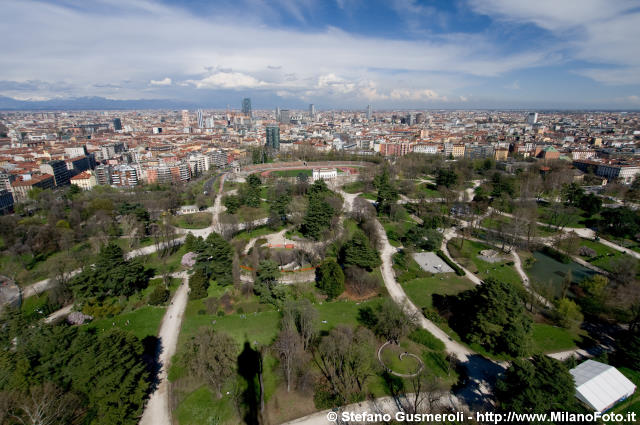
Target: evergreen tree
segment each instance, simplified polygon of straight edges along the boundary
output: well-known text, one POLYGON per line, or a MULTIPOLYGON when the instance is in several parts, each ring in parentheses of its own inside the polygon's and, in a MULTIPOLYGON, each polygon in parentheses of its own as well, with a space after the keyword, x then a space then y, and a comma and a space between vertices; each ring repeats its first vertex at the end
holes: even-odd
POLYGON ((398 198, 398 192, 397 190, 390 180, 388 169, 386 166, 383 170, 382 174, 378 175, 374 180, 374 185, 378 190, 376 206, 378 214, 390 215, 391 206, 395 204, 398 198))
POLYGON ((513 356, 524 356, 529 353, 531 344, 531 319, 526 311, 522 298, 512 284, 497 281, 489 277, 482 285, 457 295, 453 304, 454 313, 451 324, 468 342, 477 343, 489 350, 498 353, 506 353, 513 356))
POLYGON ((340 266, 335 261, 329 260, 316 269, 316 284, 320 291, 328 297, 329 301, 344 292, 344 286, 345 276, 340 266))
POLYGON ((189 297, 191 299, 199 299, 207 297, 208 294, 209 280, 206 275, 204 270, 201 268, 197 268, 193 274, 189 278, 189 286, 190 290, 189 297))
POLYGON ((496 395, 500 406, 500 410, 521 413, 548 413, 554 411, 560 411, 579 412, 583 410, 576 401, 574 381, 566 366, 556 360, 544 355, 534 355, 532 359, 516 359, 496 385, 496 395))
POLYGON ((351 240, 350 240, 342 247, 341 254, 341 262, 346 265, 354 265, 371 270, 376 267, 380 266, 381 262, 378 251, 372 247, 367 237, 362 231, 358 230, 354 234, 351 240))

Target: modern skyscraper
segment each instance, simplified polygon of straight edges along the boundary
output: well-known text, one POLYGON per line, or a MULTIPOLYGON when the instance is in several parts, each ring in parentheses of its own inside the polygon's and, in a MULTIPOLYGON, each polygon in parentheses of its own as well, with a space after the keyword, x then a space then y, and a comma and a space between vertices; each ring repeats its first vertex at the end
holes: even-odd
POLYGON ((279 150, 280 140, 279 127, 274 125, 275 126, 266 126, 266 146, 274 149, 275 150, 279 150))
POLYGON ((189 114, 188 110, 182 110, 181 112, 182 120, 182 124, 185 128, 190 126, 190 123, 189 114))
POLYGON ((252 112, 251 99, 249 98, 244 98, 242 102, 242 113, 247 116, 252 118, 252 112))
POLYGON ((113 121, 114 130, 117 131, 118 131, 122 130, 122 126, 121 119, 119 118, 114 118, 113 121))
POLYGON ((276 107, 275 113, 275 117, 276 121, 279 121, 280 119, 280 108, 278 107, 276 107))
POLYGON ((316 112, 315 110, 315 106, 314 104, 310 104, 309 107, 309 114, 311 118, 315 117, 316 112))
POLYGON ((527 117, 527 123, 531 125, 533 125, 537 123, 538 117, 538 113, 536 112, 530 112, 527 117))
POLYGON ((371 120, 372 116, 372 109, 371 105, 368 105, 367 108, 367 114, 366 116, 368 120, 371 120))
POLYGON ((69 184, 70 178, 71 177, 67 168, 65 161, 59 160, 53 160, 45 164, 41 164, 40 169, 43 173, 50 174, 54 176, 55 186, 61 186, 69 184))
POLYGON ((281 109, 280 112, 279 118, 279 122, 285 124, 289 124, 291 123, 291 119, 290 112, 288 109, 281 109))
POLYGON ((200 109, 198 109, 197 112, 197 119, 198 127, 200 128, 204 128, 204 120, 203 111, 200 109))

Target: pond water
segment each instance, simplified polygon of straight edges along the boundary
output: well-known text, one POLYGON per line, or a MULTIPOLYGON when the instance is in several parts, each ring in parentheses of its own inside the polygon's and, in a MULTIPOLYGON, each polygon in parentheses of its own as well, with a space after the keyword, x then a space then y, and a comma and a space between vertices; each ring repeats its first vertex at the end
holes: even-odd
POLYGON ((561 291, 563 282, 570 270, 571 272, 572 282, 577 283, 597 273, 572 261, 566 264, 560 262, 540 252, 537 251, 533 254, 536 260, 532 268, 527 271, 532 281, 544 284, 550 284, 558 293, 561 291))

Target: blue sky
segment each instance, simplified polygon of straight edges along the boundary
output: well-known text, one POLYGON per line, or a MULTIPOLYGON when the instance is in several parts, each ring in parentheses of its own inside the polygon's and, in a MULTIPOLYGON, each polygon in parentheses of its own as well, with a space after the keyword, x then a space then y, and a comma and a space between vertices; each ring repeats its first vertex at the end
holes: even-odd
POLYGON ((55 1, 3 0, 4 23, 0 28, 0 46, 3 54, 0 69, 0 95, 21 99, 48 99, 60 97, 100 96, 115 99, 176 99, 212 107, 239 106, 241 97, 250 96, 256 108, 288 107, 297 108, 313 102, 320 108, 362 108, 371 103, 375 108, 591 108, 640 109, 640 0, 437 0, 184 0, 59 0, 55 1))

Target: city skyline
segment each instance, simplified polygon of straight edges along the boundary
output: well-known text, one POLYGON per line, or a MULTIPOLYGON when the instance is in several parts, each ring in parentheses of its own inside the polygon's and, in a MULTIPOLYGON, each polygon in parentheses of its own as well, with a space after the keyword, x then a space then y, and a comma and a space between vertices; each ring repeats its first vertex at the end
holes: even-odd
POLYGON ((632 110, 640 108, 640 61, 635 41, 640 36, 639 1, 620 1, 613 4, 598 0, 575 2, 463 1, 454 3, 401 0, 382 2, 343 0, 322 2, 262 1, 254 0, 205 2, 196 0, 183 2, 100 0, 87 5, 82 2, 8 1, 3 5, 9 22, 1 29, 4 61, 0 74, 0 96, 18 100, 53 101, 94 96, 112 100, 145 100, 152 108, 191 106, 223 109, 229 104, 238 109, 238 99, 250 97, 255 110, 280 107, 305 110, 311 102, 321 109, 364 109, 369 103, 376 109, 486 108, 493 109, 613 109, 632 110))

